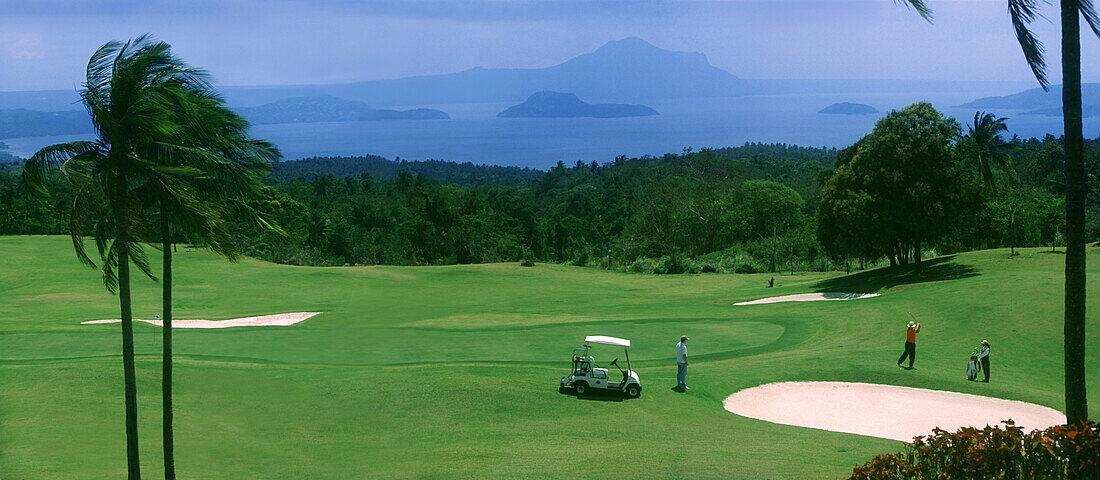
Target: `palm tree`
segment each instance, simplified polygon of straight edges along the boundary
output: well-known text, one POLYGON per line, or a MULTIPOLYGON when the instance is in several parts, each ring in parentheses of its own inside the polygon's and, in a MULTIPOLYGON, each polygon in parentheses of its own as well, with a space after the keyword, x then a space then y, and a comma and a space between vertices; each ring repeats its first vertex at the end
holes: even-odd
MULTIPOLYGON (((1095 35, 1100 36, 1100 18, 1091 0, 1060 0, 1061 33, 1062 101, 1063 107, 1066 179, 1066 250, 1065 273, 1064 356, 1066 414, 1068 423, 1081 423, 1087 421, 1088 415, 1084 366, 1086 278, 1085 269, 1085 199, 1087 191, 1086 173, 1084 164, 1081 89, 1080 21, 1083 17, 1095 35)), ((1038 10, 1039 0, 1007 0, 1012 25, 1027 62, 1037 80, 1046 91, 1050 88, 1046 74, 1045 48, 1029 28, 1030 24, 1041 16, 1038 10)), ((923 17, 931 21, 931 13, 923 0, 908 0, 908 4, 913 6, 923 17)))
POLYGON ((238 218, 252 219, 269 228, 283 232, 259 212, 249 206, 249 200, 265 198, 264 189, 257 179, 270 172, 271 162, 279 159, 279 151, 270 143, 249 138, 247 122, 224 106, 224 101, 206 85, 195 84, 173 101, 175 121, 179 127, 170 141, 154 143, 148 155, 163 167, 158 176, 141 191, 147 205, 157 208, 160 245, 163 254, 162 291, 163 344, 162 361, 162 422, 165 480, 175 479, 172 388, 172 260, 173 230, 186 236, 194 243, 205 247, 233 261, 237 259, 238 249, 226 227, 224 219, 228 214, 238 218))
POLYGON ((999 118, 992 113, 984 112, 975 112, 973 124, 967 124, 968 136, 973 142, 977 150, 977 158, 979 179, 993 192, 997 191, 993 170, 995 166, 1003 170, 1012 171, 1012 166, 1006 151, 1009 145, 1001 136, 1002 132, 1007 132, 1006 117, 999 118))
POLYGON ((103 279, 108 290, 119 295, 121 316, 128 479, 140 479, 137 420, 137 403, 129 267, 131 262, 149 277, 153 276, 140 244, 150 239, 143 217, 143 206, 136 190, 161 175, 171 173, 142 154, 153 150, 153 145, 164 142, 177 127, 174 122, 169 100, 193 85, 202 83, 196 72, 172 57, 165 44, 153 42, 147 35, 128 42, 109 42, 95 52, 88 62, 81 98, 97 132, 97 140, 70 142, 45 147, 33 155, 24 166, 23 177, 29 188, 40 195, 47 195, 43 180, 52 171, 59 170, 73 186, 76 194, 70 216, 70 232, 78 260, 95 267, 85 250, 83 240, 89 222, 102 264, 103 279))

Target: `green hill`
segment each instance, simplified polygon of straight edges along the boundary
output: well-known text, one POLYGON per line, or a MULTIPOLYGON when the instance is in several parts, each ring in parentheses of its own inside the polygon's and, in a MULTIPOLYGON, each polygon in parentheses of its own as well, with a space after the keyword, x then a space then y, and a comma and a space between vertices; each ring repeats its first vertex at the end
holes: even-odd
MULTIPOLYGON (((827 273, 776 276, 777 288, 765 288, 769 275, 643 275, 543 264, 527 269, 513 264, 425 267, 300 267, 275 265, 247 259, 233 265, 208 253, 180 248, 175 269, 177 317, 217 319, 296 311, 325 312, 294 327, 176 330, 176 458, 181 477, 196 479, 255 478, 555 478, 838 478, 878 453, 898 450, 899 442, 767 423, 724 412, 720 401, 737 390, 776 381, 841 380, 923 387, 1018 399, 1061 409, 1062 256, 1031 248, 1012 258, 1003 249, 930 259, 922 272, 902 268, 867 271, 846 277, 827 273), (623 336, 635 341, 630 357, 646 388, 639 400, 583 399, 557 393, 558 378, 567 373, 569 353, 588 334, 623 336), (865 300, 733 307, 736 301, 814 291, 875 291, 885 295, 865 300), (985 337, 994 345, 994 383, 974 384, 962 379, 970 348, 985 337), (901 371, 895 365, 909 311, 923 322, 917 371, 901 371), (691 393, 674 393, 673 345, 680 334, 692 335, 691 393)), ((68 237, 0 237, 0 390, 0 461, 5 479, 120 478, 125 468, 118 325, 79 325, 82 320, 117 318, 117 299, 103 291, 98 272, 76 262, 68 237)), ((150 479, 160 476, 159 329, 138 323, 136 333, 143 470, 150 479)), ((140 278, 134 284, 134 312, 140 318, 159 312, 159 284, 140 278)), ((1089 324, 1088 364, 1100 362, 1100 323, 1089 324)), ((1100 413, 1100 382, 1094 373, 1089 382, 1093 418, 1100 413)), ((1089 250, 1090 276, 1100 279, 1100 250, 1089 250)), ((1100 298, 1093 295, 1088 309, 1100 310, 1100 298)))

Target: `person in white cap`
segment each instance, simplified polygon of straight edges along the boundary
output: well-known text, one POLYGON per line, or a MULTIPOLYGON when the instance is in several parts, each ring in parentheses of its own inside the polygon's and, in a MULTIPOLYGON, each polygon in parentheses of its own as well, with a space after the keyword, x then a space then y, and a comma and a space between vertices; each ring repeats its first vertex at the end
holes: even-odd
POLYGON ((907 325, 907 335, 903 353, 897 362, 897 367, 902 367, 902 362, 908 358, 909 364, 908 368, 913 369, 916 355, 915 346, 915 341, 917 333, 920 331, 920 323, 910 321, 907 325))
POLYGON ((983 340, 981 343, 981 350, 978 356, 981 363, 981 367, 984 374, 984 378, 981 382, 989 383, 990 371, 989 373, 990 365, 989 353, 990 347, 987 340, 983 340))
POLYGON ((688 336, 681 336, 680 342, 676 344, 677 376, 677 387, 683 390, 687 390, 691 389, 686 385, 686 380, 688 363, 686 342, 690 340, 688 336))

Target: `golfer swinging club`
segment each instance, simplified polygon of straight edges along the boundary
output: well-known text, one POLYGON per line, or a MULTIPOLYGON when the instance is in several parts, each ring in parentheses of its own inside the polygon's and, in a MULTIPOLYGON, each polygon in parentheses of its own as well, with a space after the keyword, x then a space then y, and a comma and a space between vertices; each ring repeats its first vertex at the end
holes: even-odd
POLYGON ((690 389, 686 383, 687 369, 688 365, 687 354, 687 349, 686 342, 690 340, 688 336, 681 336, 680 342, 676 344, 677 376, 677 387, 685 391, 690 389))
POLYGON ((910 321, 907 325, 906 341, 904 345, 904 352, 898 360, 896 365, 903 368, 901 363, 908 357, 909 364, 908 368, 913 369, 916 355, 915 348, 915 342, 917 333, 920 331, 920 322, 910 321))

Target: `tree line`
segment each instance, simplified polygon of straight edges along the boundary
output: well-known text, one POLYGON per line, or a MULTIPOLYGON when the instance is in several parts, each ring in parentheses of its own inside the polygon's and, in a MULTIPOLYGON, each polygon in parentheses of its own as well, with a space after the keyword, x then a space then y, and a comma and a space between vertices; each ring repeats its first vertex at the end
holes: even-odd
MULTIPOLYGON (((273 173, 263 179, 265 195, 250 207, 263 211, 286 232, 285 236, 251 221, 226 220, 243 254, 281 263, 305 265, 385 264, 420 265, 535 260, 653 273, 835 270, 887 261, 904 265, 923 256, 986 248, 1065 245, 1064 147, 1061 138, 1009 139, 982 140, 980 117, 966 128, 923 103, 886 115, 873 132, 845 150, 752 142, 739 147, 684 152, 657 157, 621 158, 605 163, 560 163, 547 171, 443 162, 393 162, 378 157, 322 158, 274 163, 273 173), (908 129, 911 122, 928 122, 926 131, 908 129), (983 169, 979 158, 991 159, 983 169)), ((44 203, 25 195, 16 174, 0 174, 0 234, 66 234, 72 192, 61 179, 51 178, 53 197, 44 203)), ((1088 239, 1100 239, 1100 202, 1094 192, 1089 198, 1088 239)), ((1100 142, 1089 141, 1088 162, 1094 174, 1098 170, 1100 142)), ((178 232, 172 241, 189 242, 186 232, 178 232)))

